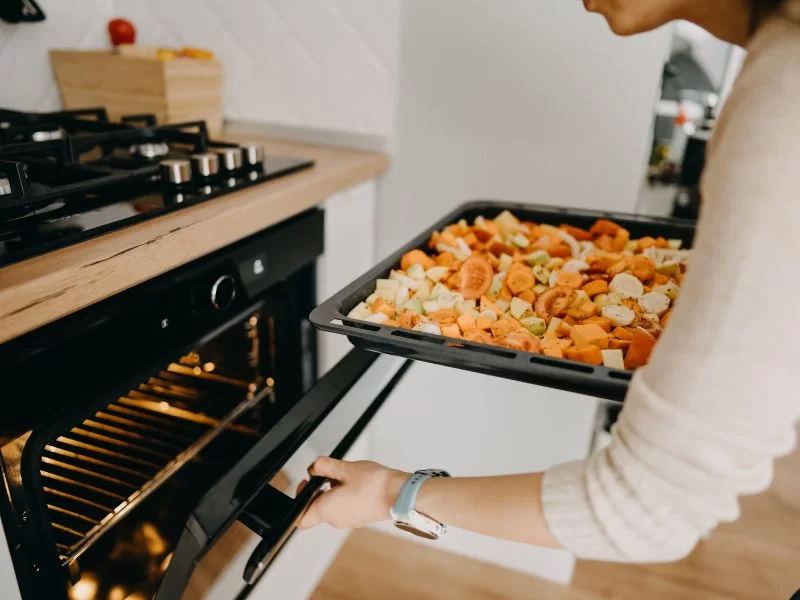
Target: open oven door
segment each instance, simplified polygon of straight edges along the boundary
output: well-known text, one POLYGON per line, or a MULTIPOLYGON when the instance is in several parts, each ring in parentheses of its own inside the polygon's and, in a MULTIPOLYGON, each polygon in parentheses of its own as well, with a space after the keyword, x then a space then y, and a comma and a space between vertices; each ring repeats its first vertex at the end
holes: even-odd
MULTIPOLYGON (((410 362, 397 357, 383 356, 361 350, 353 350, 318 382, 202 499, 189 518, 161 583, 155 600, 233 600, 248 597, 296 529, 296 524, 313 500, 324 488, 327 481, 314 477, 298 496, 293 495, 298 482, 307 477, 307 468, 317 456, 325 455, 337 458, 351 458, 350 452, 365 429, 409 367, 410 362), (213 555, 218 564, 210 566, 203 564, 213 555)), ((269 597, 289 598, 297 591, 273 590, 269 597)), ((307 552, 302 552, 302 562, 312 559, 307 552)), ((285 585, 297 585, 297 579, 285 585)), ((330 547, 335 553, 338 544, 330 547)))

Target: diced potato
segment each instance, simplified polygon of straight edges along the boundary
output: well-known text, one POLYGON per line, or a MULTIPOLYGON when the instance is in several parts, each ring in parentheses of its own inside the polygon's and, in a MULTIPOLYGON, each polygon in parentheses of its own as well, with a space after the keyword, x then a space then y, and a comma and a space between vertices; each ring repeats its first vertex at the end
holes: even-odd
POLYGON ((479 318, 487 319, 490 323, 497 322, 498 318, 497 314, 491 310, 485 310, 479 313, 479 318))
POLYGON ((425 314, 430 314, 436 312, 442 308, 437 300, 431 300, 422 302, 423 309, 425 314))
POLYGON ((518 233, 511 238, 512 243, 516 246, 523 249, 527 248, 530 244, 530 242, 526 236, 520 233, 518 233))
MULTIPOLYGON (((417 298, 412 298, 403 304, 402 309, 405 310, 409 310, 418 314, 424 314, 424 310, 422 301, 417 298)), ((438 305, 437 308, 438 311, 438 305)))
POLYGON ((426 275, 429 279, 435 283, 437 283, 449 274, 449 268, 444 266, 436 266, 430 268, 426 271, 426 275))
POLYGON ((551 258, 549 262, 545 265, 548 270, 552 270, 559 269, 564 266, 564 259, 559 257, 554 257, 556 258, 551 258))
POLYGON ((608 368, 619 369, 624 370, 624 356, 621 349, 605 349, 601 351, 604 366, 608 368))
POLYGON ((414 297, 424 301, 430 299, 431 297, 432 288, 430 282, 426 280, 422 280, 419 284, 418 288, 414 291, 414 297))
POLYGON ((378 312, 369 316, 364 320, 374 323, 381 324, 389 320, 389 316, 382 312, 378 312))
POLYGON ((401 285, 399 281, 390 279, 378 279, 376 282, 376 291, 389 290, 394 298, 401 285))
POLYGON ((513 264, 513 257, 507 254, 503 253, 498 260, 500 261, 499 270, 502 271, 507 272, 513 264))
POLYGON ((457 339, 461 337, 461 333, 458 324, 451 324, 449 325, 445 325, 441 327, 441 331, 443 336, 453 338, 457 338, 457 339))
POLYGON ((365 302, 361 302, 348 313, 348 317, 353 319, 362 320, 366 320, 373 315, 369 307, 365 302))
POLYGON ((495 301, 495 306, 500 312, 505 313, 510 309, 510 302, 501 298, 495 301))
POLYGON ((396 295, 392 300, 396 306, 401 306, 409 299, 410 295, 410 290, 405 286, 401 286, 398 291, 396 295))
POLYGON ((543 250, 539 250, 527 255, 525 258, 526 262, 531 266, 540 265, 546 265, 551 259, 547 251, 543 250))
POLYGON ((520 322, 528 331, 534 335, 539 336, 544 335, 547 329, 547 326, 545 320, 538 317, 528 317, 520 320, 520 322))
POLYGON ((520 320, 534 313, 532 304, 517 297, 513 297, 510 303, 510 311, 512 316, 518 320, 520 320))
POLYGON ((425 269, 419 264, 414 263, 410 266, 407 271, 407 275, 413 279, 419 281, 425 278, 425 269))
POLYGON ((414 279, 403 273, 393 270, 390 275, 390 279, 398 282, 398 286, 400 285, 404 285, 410 289, 416 290, 420 284, 420 281, 414 279))
POLYGON ((503 284, 507 276, 506 272, 501 272, 494 275, 491 285, 488 292, 490 296, 495 296, 499 295, 502 289, 503 284))
POLYGON ((476 320, 470 313, 466 313, 459 316, 457 320, 457 324, 461 331, 466 332, 473 329, 477 328, 476 320))
POLYGON ((549 285, 550 275, 550 271, 541 265, 536 264, 533 268, 533 275, 541 284, 545 285, 549 285))
POLYGON ((449 289, 440 283, 437 283, 432 290, 431 294, 431 298, 435 299, 436 298, 444 294, 449 294, 451 293, 449 289))
POLYGON ((501 234, 505 236, 510 233, 515 233, 519 231, 520 223, 518 219, 508 211, 502 211, 494 220, 495 223, 500 229, 501 234))
POLYGON ((455 308, 458 303, 464 300, 463 295, 456 293, 445 293, 447 294, 442 294, 435 298, 441 308, 446 309, 451 309, 455 308))
POLYGON ((426 322, 422 322, 413 327, 413 331, 415 331, 432 334, 438 335, 442 334, 441 328, 434 323, 426 322))

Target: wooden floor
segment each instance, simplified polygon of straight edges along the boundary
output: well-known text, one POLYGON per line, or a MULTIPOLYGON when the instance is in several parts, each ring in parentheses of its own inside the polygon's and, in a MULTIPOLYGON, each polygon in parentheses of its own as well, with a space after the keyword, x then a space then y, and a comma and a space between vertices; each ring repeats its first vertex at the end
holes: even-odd
POLYGON ((686 560, 671 565, 633 566, 584 561, 578 562, 572 586, 564 587, 515 572, 433 549, 389 535, 363 530, 352 534, 314 594, 311 600, 574 600, 627 599, 670 600, 696 599, 713 600, 788 600, 800 587, 800 451, 777 463, 774 485, 764 495, 742 499, 742 518, 736 523, 721 526, 709 540, 703 541, 686 560))

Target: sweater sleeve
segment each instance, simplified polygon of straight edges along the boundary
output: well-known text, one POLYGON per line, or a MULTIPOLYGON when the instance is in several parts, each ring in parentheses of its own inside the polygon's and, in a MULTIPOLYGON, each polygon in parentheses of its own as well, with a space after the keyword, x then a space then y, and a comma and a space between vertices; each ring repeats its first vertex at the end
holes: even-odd
POLYGON ((800 317, 798 308, 800 293, 800 25, 776 16, 764 24, 753 40, 745 67, 724 109, 711 146, 703 186, 702 214, 686 280, 669 327, 659 342, 649 365, 635 374, 608 447, 586 460, 557 466, 545 473, 542 494, 543 515, 554 537, 577 557, 628 562, 674 561, 688 554, 702 535, 739 516, 738 496, 764 491, 771 483, 773 459, 791 451, 795 443, 795 422, 800 416, 800 317))

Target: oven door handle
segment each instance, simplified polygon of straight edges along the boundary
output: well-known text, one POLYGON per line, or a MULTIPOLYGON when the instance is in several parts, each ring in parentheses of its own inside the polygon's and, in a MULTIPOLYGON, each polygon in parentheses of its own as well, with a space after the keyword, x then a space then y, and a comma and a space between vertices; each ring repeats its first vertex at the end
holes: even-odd
POLYGON ((269 485, 248 507, 239 520, 263 539, 253 551, 244 569, 244 581, 253 586, 267 568, 296 528, 299 521, 316 498, 330 486, 328 480, 321 477, 313 477, 294 500, 269 485), (272 517, 264 517, 271 512, 277 508, 280 513, 272 517))

